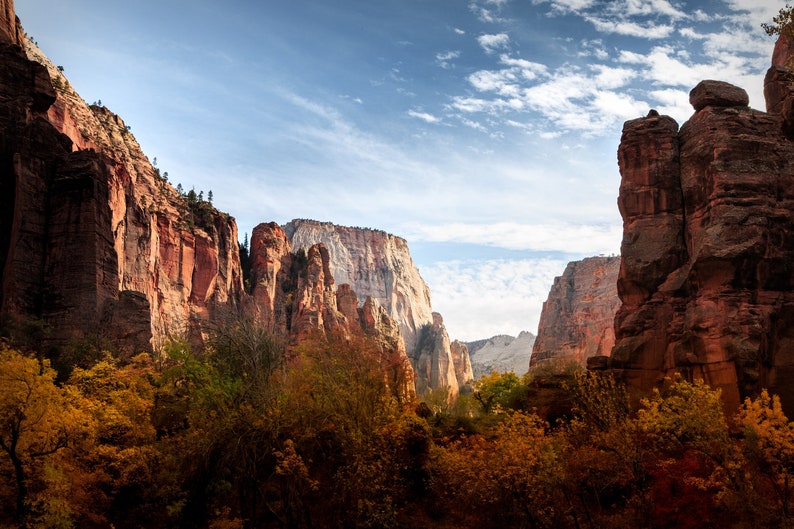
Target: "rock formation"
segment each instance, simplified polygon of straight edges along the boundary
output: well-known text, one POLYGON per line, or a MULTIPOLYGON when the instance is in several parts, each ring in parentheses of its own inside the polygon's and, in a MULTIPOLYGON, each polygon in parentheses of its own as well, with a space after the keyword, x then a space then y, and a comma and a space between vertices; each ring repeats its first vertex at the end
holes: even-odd
POLYGON ((778 40, 774 62, 765 81, 768 113, 750 109, 742 89, 718 82, 706 80, 693 89, 689 98, 696 112, 679 130, 674 120, 665 116, 654 116, 626 122, 618 154, 621 177, 619 207, 625 223, 618 291, 622 304, 615 321, 616 343, 608 364, 622 374, 633 388, 648 389, 676 370, 722 389, 727 407, 735 408, 743 397, 766 387, 780 395, 787 410, 794 410, 794 387, 790 382, 794 372, 794 149, 790 134, 792 92, 791 47, 786 38, 778 40))
POLYGON ((609 354, 615 342, 614 319, 620 303, 617 293, 617 281, 621 257, 593 257, 568 263, 562 276, 556 277, 547 300, 543 305, 538 328, 538 334, 535 340, 529 365, 534 366, 544 361, 560 359, 575 361, 585 366, 589 357, 609 354))
POLYGON ((318 333, 327 336, 338 334, 348 337, 359 334, 370 337, 383 355, 384 367, 394 383, 400 384, 400 395, 414 392, 414 372, 404 346, 398 326, 376 299, 368 296, 359 307, 357 295, 348 283, 337 285, 330 269, 331 263, 328 249, 321 243, 311 245, 305 253, 302 249, 294 253, 285 232, 277 223, 262 223, 253 229, 250 245, 250 257, 253 310, 270 331, 284 338, 291 351, 307 338, 318 333))
POLYGON ((439 313, 433 313, 433 322, 425 325, 420 329, 416 347, 408 353, 417 376, 416 386, 418 393, 423 393, 431 389, 447 389, 452 399, 459 394, 460 387, 456 373, 455 364, 451 351, 450 339, 443 324, 443 319, 439 313))
POLYGON ((372 297, 378 301, 398 324, 408 350, 413 350, 416 344, 418 330, 424 325, 433 321, 429 289, 416 268, 410 255, 407 243, 404 239, 379 230, 338 226, 331 223, 296 219, 283 227, 295 251, 302 249, 306 250, 314 244, 323 243, 329 252, 332 273, 337 284, 349 284, 359 297, 360 304, 368 297, 372 297))
POLYGON ((201 335, 201 322, 213 319, 217 308, 237 305, 242 292, 235 221, 209 207, 201 225, 193 224, 184 199, 158 174, 120 118, 103 107, 85 105, 63 76, 29 40, 26 55, 7 26, 14 6, 6 0, 0 7, 0 30, 3 34, 0 56, 3 66, 0 70, 0 162, 3 168, 0 178, 0 268, 2 272, 1 311, 22 318, 36 318, 55 331, 48 338, 53 345, 98 334, 120 339, 122 347, 131 350, 149 349, 157 341, 173 333, 201 335))
POLYGON ((495 371, 500 373, 513 372, 520 377, 526 373, 529 367, 530 359, 536 338, 531 332, 523 331, 516 337, 505 335, 499 335, 486 339, 467 343, 473 369, 473 374, 476 380, 483 375, 487 375, 495 371))
POLYGON ((407 351, 419 379, 416 386, 420 390, 449 387, 456 396, 459 387, 472 378, 468 352, 459 347, 455 356, 450 349, 450 342, 440 317, 434 317, 431 306, 429 289, 413 263, 406 240, 379 230, 338 226, 331 223, 299 219, 291 221, 283 228, 294 251, 305 250, 321 242, 328 251, 331 272, 336 284, 349 284, 358 295, 359 307, 369 298, 376 300, 397 323, 407 351), (422 334, 426 328, 436 329, 437 339, 422 342, 422 334), (440 349, 431 350, 426 347, 431 342, 440 349))

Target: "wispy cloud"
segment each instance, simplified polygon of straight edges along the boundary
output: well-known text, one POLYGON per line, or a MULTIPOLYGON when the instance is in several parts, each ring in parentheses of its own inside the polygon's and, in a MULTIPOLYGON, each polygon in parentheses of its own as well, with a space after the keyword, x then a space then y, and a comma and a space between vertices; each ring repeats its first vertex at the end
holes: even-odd
POLYGON ((420 268, 420 274, 431 287, 433 308, 443 314, 451 338, 467 341, 486 338, 499 334, 509 334, 515 336, 523 330, 536 333, 541 309, 555 277, 561 275, 568 261, 561 259, 538 259, 470 261, 464 260, 441 261, 420 268))
POLYGON ((432 242, 448 242, 478 244, 515 250, 550 251, 567 252, 589 255, 601 253, 618 253, 622 234, 622 227, 615 225, 580 225, 561 222, 553 224, 523 224, 512 222, 499 222, 488 224, 457 223, 428 225, 408 224, 403 227, 406 237, 412 240, 432 242))
POLYGON ((621 35, 651 39, 660 39, 668 37, 674 30, 674 26, 669 24, 658 24, 651 22, 644 24, 627 20, 603 18, 596 16, 587 16, 583 18, 594 25, 597 31, 605 33, 613 33, 621 35))
POLYGON ((476 0, 469 3, 469 8, 477 17, 481 22, 490 23, 497 23, 505 21, 499 14, 503 6, 507 4, 509 0, 485 0, 481 3, 476 0))
POLYGON ((481 35, 477 38, 478 42, 485 52, 490 54, 502 49, 507 48, 509 45, 510 39, 508 35, 504 33, 500 33, 498 34, 485 34, 481 35))
POLYGON ((410 110, 406 113, 410 116, 432 124, 441 122, 441 118, 425 112, 412 110, 410 110))
POLYGON ((437 53, 435 57, 438 65, 445 69, 449 69, 454 66, 451 61, 460 57, 461 53, 459 50, 452 50, 454 51, 449 51, 437 53))

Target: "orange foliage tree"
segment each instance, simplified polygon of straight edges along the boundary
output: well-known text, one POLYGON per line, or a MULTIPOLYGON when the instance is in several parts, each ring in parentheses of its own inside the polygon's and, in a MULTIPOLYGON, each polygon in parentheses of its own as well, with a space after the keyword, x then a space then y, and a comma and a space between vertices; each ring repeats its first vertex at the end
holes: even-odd
POLYGON ((0 447, 12 469, 15 486, 14 517, 17 522, 21 522, 33 514, 30 500, 31 484, 44 479, 48 458, 86 435, 90 420, 76 404, 77 399, 75 395, 55 384, 56 373, 51 367, 49 361, 31 357, 10 349, 1 349, 0 354, 0 447))

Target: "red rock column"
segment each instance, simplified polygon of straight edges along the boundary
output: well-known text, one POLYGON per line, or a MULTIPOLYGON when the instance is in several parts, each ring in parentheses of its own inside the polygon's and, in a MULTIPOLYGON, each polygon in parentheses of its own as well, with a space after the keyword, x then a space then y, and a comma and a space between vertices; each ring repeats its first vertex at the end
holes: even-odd
POLYGON ((13 0, 0 0, 0 43, 22 45, 22 39, 18 29, 13 0))
POLYGON ((678 125, 672 118, 651 112, 648 117, 630 121, 625 124, 618 156, 620 172, 622 177, 618 205, 624 221, 621 267, 617 284, 622 305, 615 318, 615 344, 611 356, 611 365, 616 368, 627 368, 623 376, 632 388, 652 388, 669 368, 668 349, 670 326, 676 310, 673 294, 685 279, 679 267, 686 262, 683 204, 680 176, 678 125))
POLYGON ((625 122, 618 157, 621 180, 618 206, 624 222, 624 233, 621 248, 622 261, 618 284, 618 293, 624 305, 635 306, 649 298, 674 270, 687 260, 683 236, 683 203, 680 178, 678 124, 670 117, 656 115, 625 122))

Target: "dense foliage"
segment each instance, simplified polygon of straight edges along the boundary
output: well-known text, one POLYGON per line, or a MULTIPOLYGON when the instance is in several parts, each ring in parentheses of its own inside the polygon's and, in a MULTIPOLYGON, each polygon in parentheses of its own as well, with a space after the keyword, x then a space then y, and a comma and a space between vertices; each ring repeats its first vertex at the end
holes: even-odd
POLYGON ((62 383, 48 360, 5 346, 0 350, 0 527, 136 527, 279 528, 326 527, 471 527, 582 528, 791 527, 794 489, 794 425, 785 417, 778 398, 765 393, 746 402, 735 417, 725 417, 718 392, 701 382, 677 379, 635 404, 615 379, 568 368, 540 370, 520 379, 511 373, 483 376, 472 393, 453 403, 445 392, 435 392, 419 403, 396 389, 401 383, 383 375, 389 359, 372 343, 362 337, 315 337, 286 357, 284 345, 250 322, 240 321, 214 332, 204 353, 195 355, 184 342, 172 341, 154 358, 144 353, 123 363, 108 355, 86 367, 76 367, 62 383), (566 393, 571 403, 552 426, 535 412, 545 390, 566 393))

